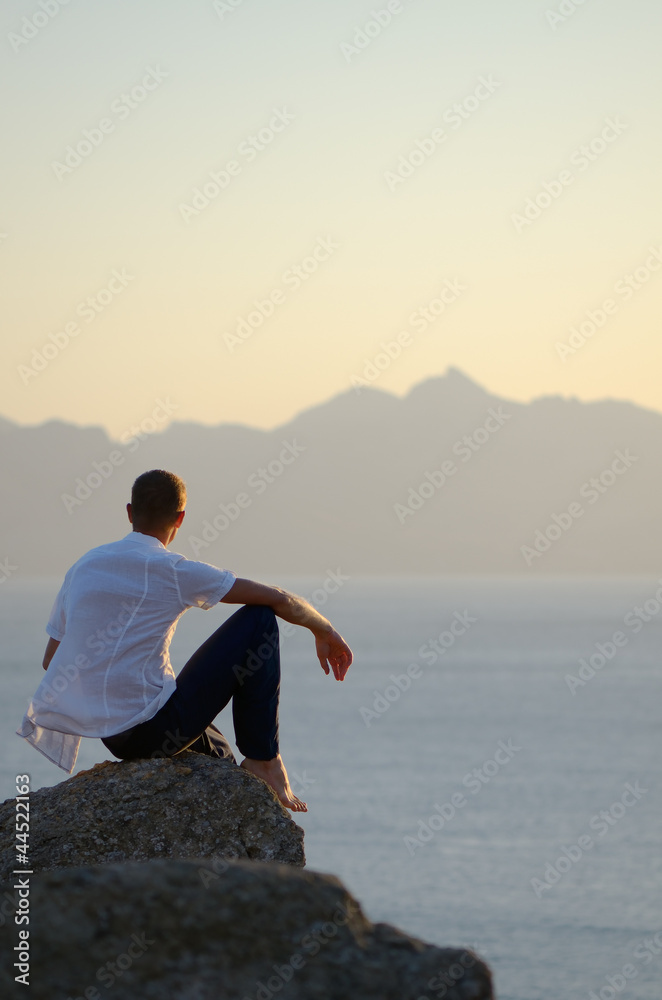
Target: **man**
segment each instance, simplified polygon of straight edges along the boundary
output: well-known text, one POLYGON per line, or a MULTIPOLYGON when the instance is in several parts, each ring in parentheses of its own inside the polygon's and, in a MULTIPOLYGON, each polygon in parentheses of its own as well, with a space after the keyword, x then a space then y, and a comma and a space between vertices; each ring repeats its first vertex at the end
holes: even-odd
POLYGON ((342 682, 352 661, 352 651, 333 626, 304 599, 277 587, 235 577, 235 573, 167 551, 185 517, 186 487, 178 476, 163 470, 152 470, 136 478, 127 511, 133 530, 121 540, 90 550, 71 567, 56 598, 46 630, 50 636, 42 663, 46 673, 29 706, 17 733, 70 774, 73 770, 82 736, 97 737, 120 759, 174 755, 186 749, 235 760, 228 743, 212 721, 232 698, 236 745, 245 758, 240 765, 266 781, 290 811, 307 811, 306 804, 293 794, 278 746, 278 709, 280 674, 278 618, 308 628, 315 638, 316 652, 323 670, 342 682), (179 617, 190 607, 210 608, 219 602, 244 605, 206 640, 175 678, 168 649, 179 617))

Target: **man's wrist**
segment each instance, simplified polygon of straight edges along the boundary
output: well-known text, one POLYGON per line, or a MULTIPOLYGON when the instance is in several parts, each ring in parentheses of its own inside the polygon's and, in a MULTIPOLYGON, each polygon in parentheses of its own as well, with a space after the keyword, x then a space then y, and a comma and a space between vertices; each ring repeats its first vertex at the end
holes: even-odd
POLYGON ((324 622, 311 627, 311 630, 316 638, 327 639, 336 631, 328 620, 324 620, 324 622))

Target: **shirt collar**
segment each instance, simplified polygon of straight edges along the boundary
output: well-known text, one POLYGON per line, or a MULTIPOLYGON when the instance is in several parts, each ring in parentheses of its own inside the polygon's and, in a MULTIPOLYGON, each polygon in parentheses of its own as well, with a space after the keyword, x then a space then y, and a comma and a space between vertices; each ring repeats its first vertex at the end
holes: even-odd
POLYGON ((165 547, 159 539, 151 535, 147 535, 137 531, 131 531, 125 536, 125 540, 129 540, 141 543, 152 548, 165 549, 165 547))

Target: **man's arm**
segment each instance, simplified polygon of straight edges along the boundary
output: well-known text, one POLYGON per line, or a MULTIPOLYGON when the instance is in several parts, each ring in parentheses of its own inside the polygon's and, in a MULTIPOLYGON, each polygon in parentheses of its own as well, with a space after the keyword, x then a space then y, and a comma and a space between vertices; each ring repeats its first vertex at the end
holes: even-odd
POLYGON ((44 670, 47 670, 52 658, 60 643, 60 641, 50 637, 47 644, 43 659, 42 665, 44 670))
POLYGON ((238 604, 259 604, 269 606, 277 616, 288 622, 308 628, 314 634, 317 655, 323 670, 328 676, 330 667, 336 679, 343 680, 352 662, 353 656, 350 647, 326 618, 304 599, 281 588, 263 584, 250 580, 238 578, 225 596, 221 599, 223 603, 238 604))

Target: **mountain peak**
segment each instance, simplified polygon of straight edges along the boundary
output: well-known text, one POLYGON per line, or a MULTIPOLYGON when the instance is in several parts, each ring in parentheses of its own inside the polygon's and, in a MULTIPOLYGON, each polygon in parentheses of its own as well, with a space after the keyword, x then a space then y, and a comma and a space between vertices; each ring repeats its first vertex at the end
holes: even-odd
POLYGON ((450 366, 445 374, 431 377, 413 386, 405 398, 409 401, 426 402, 436 399, 446 401, 450 399, 454 401, 473 401, 479 397, 486 397, 490 395, 485 389, 457 368, 450 366))

